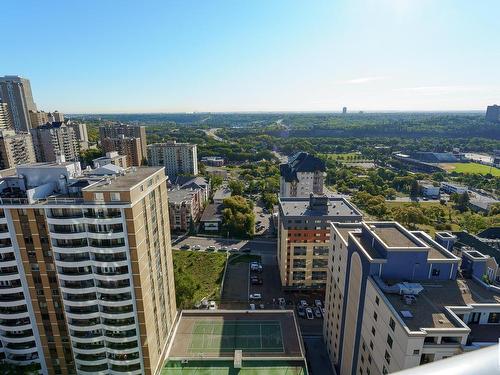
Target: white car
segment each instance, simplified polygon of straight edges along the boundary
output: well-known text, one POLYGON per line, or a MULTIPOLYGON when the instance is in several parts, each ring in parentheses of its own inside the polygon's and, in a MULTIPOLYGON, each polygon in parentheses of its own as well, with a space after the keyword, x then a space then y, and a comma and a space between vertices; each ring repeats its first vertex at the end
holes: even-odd
POLYGON ((255 310, 256 308, 254 303, 251 303, 250 306, 250 310, 255 310))
POLYGON ((308 307, 308 308, 305 309, 306 313, 307 319, 311 320, 315 318, 314 317, 312 309, 308 307))
POLYGON ((304 308, 308 306, 307 302, 305 300, 301 300, 300 302, 300 306, 304 307, 304 308))
POLYGON ((215 310, 217 309, 217 305, 216 305, 215 301, 209 301, 208 308, 210 310, 215 310))
POLYGON ((192 248, 192 250, 201 250, 201 246, 199 245, 194 245, 192 248))
POLYGON ((212 245, 210 247, 209 245, 206 249, 206 251, 215 251, 216 249, 216 247, 212 245))
POLYGON ((323 307, 322 306, 322 304, 320 300, 315 300, 315 306, 319 308, 323 307))
POLYGON ((252 300, 261 300, 262 298, 261 294, 259 293, 253 293, 255 294, 250 294, 249 299, 252 300))

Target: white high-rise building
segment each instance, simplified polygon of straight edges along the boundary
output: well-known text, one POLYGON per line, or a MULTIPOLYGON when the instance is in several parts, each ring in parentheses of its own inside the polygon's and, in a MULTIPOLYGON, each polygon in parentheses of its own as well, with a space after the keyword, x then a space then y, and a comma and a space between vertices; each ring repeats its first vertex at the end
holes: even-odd
POLYGON ((150 144, 147 146, 148 152, 148 161, 149 165, 158 166, 164 166, 166 170, 166 174, 172 182, 175 178, 175 177, 182 174, 187 175, 198 175, 197 154, 197 144, 182 143, 172 142, 150 144))

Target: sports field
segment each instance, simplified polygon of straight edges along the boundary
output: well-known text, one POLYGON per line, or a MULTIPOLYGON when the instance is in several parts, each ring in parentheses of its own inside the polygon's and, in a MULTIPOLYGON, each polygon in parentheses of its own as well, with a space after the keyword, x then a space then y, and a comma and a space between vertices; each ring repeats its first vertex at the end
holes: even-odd
POLYGON ((500 177, 500 169, 477 163, 443 163, 439 166, 449 172, 454 171, 458 173, 473 174, 482 174, 484 175, 490 173, 494 176, 500 177))
POLYGON ((221 322, 216 320, 214 321, 201 321, 194 324, 191 341, 188 349, 191 353, 218 352, 222 351, 225 352, 237 350, 250 351, 254 353, 265 352, 283 353, 284 349, 281 325, 279 321, 248 321, 242 320, 221 322))
POLYGON ((194 361, 190 360, 186 364, 179 361, 168 361, 162 370, 161 375, 308 375, 303 364, 294 362, 280 361, 268 361, 264 362, 256 361, 244 361, 242 369, 234 368, 233 363, 225 361, 194 361))

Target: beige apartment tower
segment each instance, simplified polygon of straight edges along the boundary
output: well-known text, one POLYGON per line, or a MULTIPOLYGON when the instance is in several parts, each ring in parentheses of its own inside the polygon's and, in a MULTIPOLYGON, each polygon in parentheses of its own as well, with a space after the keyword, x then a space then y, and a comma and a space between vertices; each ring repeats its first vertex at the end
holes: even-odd
POLYGON ((36 364, 43 374, 155 374, 162 366, 167 340, 177 315, 169 231, 166 176, 162 168, 142 168, 123 170, 111 177, 109 170, 100 176, 101 171, 81 171, 79 163, 44 163, 17 167, 16 173, 0 179, 0 296, 4 302, 0 307, 0 358, 21 365, 36 364))
POLYGON ((34 163, 36 162, 36 158, 32 138, 30 133, 16 133, 12 130, 9 131, 5 130, 0 132, 0 170, 12 168, 18 165, 34 163))

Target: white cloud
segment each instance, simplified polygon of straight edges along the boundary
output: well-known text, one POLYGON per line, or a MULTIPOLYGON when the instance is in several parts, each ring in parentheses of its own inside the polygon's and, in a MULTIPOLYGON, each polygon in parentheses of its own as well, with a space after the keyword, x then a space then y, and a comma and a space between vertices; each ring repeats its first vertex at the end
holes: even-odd
POLYGON ((365 77, 357 78, 345 81, 344 83, 351 84, 362 84, 371 82, 376 81, 387 79, 387 77, 383 76, 374 76, 370 77, 365 77))

